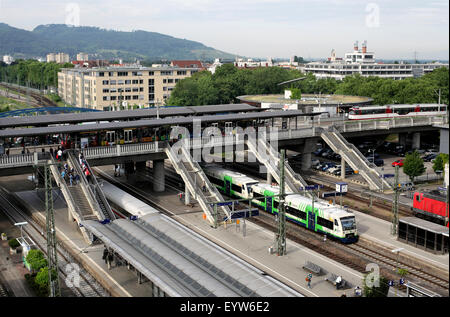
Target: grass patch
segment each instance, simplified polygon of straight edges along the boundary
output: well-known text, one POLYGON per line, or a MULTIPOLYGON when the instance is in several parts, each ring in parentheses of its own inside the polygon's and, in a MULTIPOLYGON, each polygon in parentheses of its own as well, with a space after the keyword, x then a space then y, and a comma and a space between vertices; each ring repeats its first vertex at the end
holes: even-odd
POLYGON ((26 103, 17 101, 13 99, 0 96, 0 112, 16 110, 21 109, 29 108, 31 107, 27 104, 26 103))

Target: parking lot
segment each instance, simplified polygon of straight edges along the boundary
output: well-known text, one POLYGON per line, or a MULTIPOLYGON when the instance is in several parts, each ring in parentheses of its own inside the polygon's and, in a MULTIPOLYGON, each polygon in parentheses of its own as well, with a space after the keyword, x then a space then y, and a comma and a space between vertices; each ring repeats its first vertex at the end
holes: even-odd
MULTIPOLYGON (((406 152, 395 154, 382 153, 395 150, 396 145, 393 145, 394 150, 388 150, 384 144, 382 144, 377 146, 377 150, 374 152, 366 147, 359 146, 360 151, 367 157, 370 162, 376 161, 374 162, 387 178, 393 179, 395 172, 395 168, 392 164, 397 161, 405 159, 406 152)), ((312 155, 312 171, 321 171, 336 177, 340 177, 341 170, 340 166, 341 162, 340 156, 335 153, 325 145, 320 145, 312 155)), ((422 183, 436 180, 442 176, 438 176, 434 171, 432 167, 433 165, 432 161, 424 162, 426 170, 422 175, 415 179, 415 183, 422 183)), ((365 182, 362 176, 354 173, 350 166, 346 163, 346 178, 353 179, 365 182)), ((409 178, 403 171, 402 165, 399 169, 399 183, 411 183, 409 178)), ((300 161, 300 155, 289 156, 294 164, 300 161)), ((427 156, 427 150, 422 150, 421 156, 427 156)), ((434 156, 430 156, 432 159, 434 156)))

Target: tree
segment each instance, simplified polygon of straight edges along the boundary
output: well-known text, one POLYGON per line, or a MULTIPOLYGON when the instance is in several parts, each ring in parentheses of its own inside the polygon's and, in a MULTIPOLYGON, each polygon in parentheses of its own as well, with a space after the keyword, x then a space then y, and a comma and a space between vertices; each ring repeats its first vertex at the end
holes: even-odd
POLYGON ((13 238, 15 239, 10 239, 8 242, 9 245, 11 249, 15 249, 19 247, 20 245, 20 243, 16 240, 18 239, 13 238))
POLYGON ((44 256, 43 252, 39 250, 31 249, 28 253, 26 257, 26 261, 30 264, 30 266, 33 271, 37 271, 44 267, 48 265, 47 261, 44 256))
POLYGON ((432 167, 435 172, 439 171, 442 172, 444 171, 445 164, 449 162, 449 155, 445 153, 440 153, 435 159, 433 163, 433 167, 432 167))
POLYGON ((425 169, 424 163, 422 159, 417 151, 412 152, 414 153, 408 154, 407 154, 405 159, 403 163, 403 172, 407 175, 408 175, 412 183, 413 181, 414 183, 414 178, 421 175, 425 172, 426 168, 425 169))
POLYGON ((298 88, 292 88, 290 89, 291 91, 291 97, 289 98, 299 100, 301 99, 301 90, 298 88))
POLYGON ((370 287, 367 285, 371 285, 372 284, 368 282, 375 282, 373 281, 369 281, 368 279, 369 275, 365 275, 363 281, 363 292, 365 297, 387 297, 389 289, 389 284, 388 280, 384 277, 380 275, 379 281, 379 285, 378 287, 374 285, 370 287))

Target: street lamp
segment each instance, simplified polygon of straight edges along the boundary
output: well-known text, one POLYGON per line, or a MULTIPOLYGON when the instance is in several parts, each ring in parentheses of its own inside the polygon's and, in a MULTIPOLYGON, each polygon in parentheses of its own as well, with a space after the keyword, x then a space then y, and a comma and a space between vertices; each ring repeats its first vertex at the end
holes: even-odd
MULTIPOLYGON (((400 275, 398 271, 399 262, 398 257, 399 259, 399 252, 403 250, 405 248, 400 247, 400 248, 395 249, 390 252, 395 253, 397 253, 396 269, 397 274, 400 275)), ((396 297, 397 295, 397 288, 396 290, 396 297)))

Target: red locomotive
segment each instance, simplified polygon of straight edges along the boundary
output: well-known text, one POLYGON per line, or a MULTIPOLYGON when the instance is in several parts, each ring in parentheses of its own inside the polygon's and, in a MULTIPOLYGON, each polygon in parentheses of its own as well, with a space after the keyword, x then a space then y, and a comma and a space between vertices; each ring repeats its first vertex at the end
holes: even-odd
MULTIPOLYGON (((447 211, 446 206, 446 197, 438 192, 440 191, 432 191, 427 193, 423 193, 415 192, 413 200, 413 211, 416 216, 444 225, 447 211)), ((446 227, 449 227, 448 222, 446 227)))

